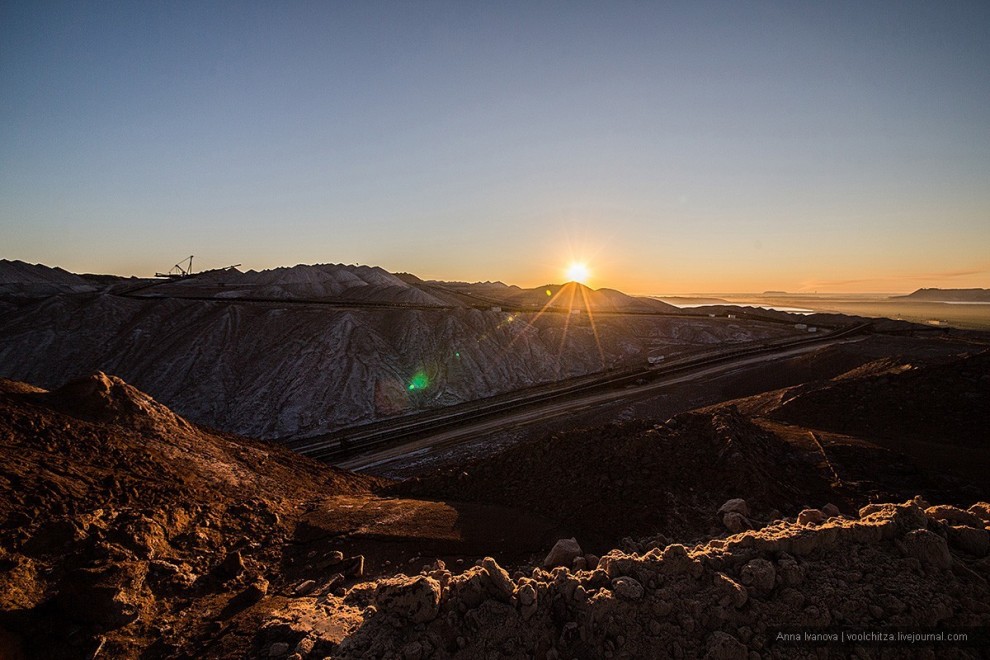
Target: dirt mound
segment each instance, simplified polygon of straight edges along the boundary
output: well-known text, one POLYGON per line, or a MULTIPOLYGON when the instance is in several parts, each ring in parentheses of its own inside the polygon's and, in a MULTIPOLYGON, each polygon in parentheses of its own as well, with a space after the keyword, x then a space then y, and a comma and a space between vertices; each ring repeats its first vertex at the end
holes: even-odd
POLYGON ((192 430, 189 423, 149 396, 115 376, 109 376, 100 371, 88 376, 73 380, 49 394, 40 394, 39 399, 48 403, 57 410, 79 418, 97 422, 108 422, 136 428, 151 428, 163 434, 192 430))
POLYGON ((784 421, 855 436, 917 440, 933 440, 944 444, 986 449, 986 429, 990 427, 990 351, 971 356, 965 356, 946 364, 913 368, 911 364, 889 365, 889 369, 859 370, 786 399, 770 416, 784 421))
MULTIPOLYGON (((442 559, 453 565, 470 565, 476 557, 495 553, 501 561, 522 562, 558 537, 556 523, 538 516, 497 506, 402 499, 380 496, 386 481, 329 467, 275 446, 197 427, 118 378, 96 373, 50 393, 22 383, 0 381, 0 657, 117 658, 158 657, 247 657, 263 617, 275 610, 288 617, 295 598, 327 598, 371 577, 392 574, 399 565, 442 559)), ((346 630, 340 620, 319 622, 307 615, 317 630, 346 630)))
MULTIPOLYGON (((690 547, 674 544, 639 554, 611 551, 588 570, 536 569, 511 575, 489 558, 457 576, 438 563, 413 576, 400 575, 355 589, 319 608, 313 603, 298 603, 299 609, 347 621, 348 634, 332 636, 308 626, 289 626, 279 612, 262 625, 255 649, 259 654, 311 650, 341 658, 456 658, 511 657, 560 658, 646 657, 746 658, 751 657, 846 657, 861 645, 852 640, 827 646, 777 635, 799 629, 824 637, 841 631, 875 631, 889 625, 916 629, 983 626, 982 631, 969 628, 985 644, 990 615, 987 559, 970 556, 956 539, 968 534, 985 540, 988 534, 981 520, 966 527, 944 523, 945 512, 923 510, 924 502, 872 505, 852 516, 824 518, 804 524, 779 522, 765 528, 690 547)), ((981 657, 981 646, 938 647, 939 657, 981 657)), ((917 657, 917 647, 884 648, 884 657, 917 657)))
POLYGON ((765 520, 774 510, 797 513, 807 504, 831 501, 831 475, 820 467, 820 456, 785 441, 752 423, 732 408, 713 412, 681 414, 661 426, 638 422, 556 434, 518 444, 495 456, 397 484, 393 491, 408 495, 509 504, 559 520, 594 547, 610 547, 626 536, 643 536, 660 533, 680 539, 690 539, 717 529, 718 522, 711 514, 724 500, 744 496, 765 520))
MULTIPOLYGON (((115 378, 96 373, 51 393, 11 381, 0 381, 0 612, 0 630, 25 632, 30 652, 42 657, 88 657, 99 645, 113 657, 134 657, 160 625, 180 625, 180 613, 192 600, 207 611, 219 611, 228 598, 280 564, 284 546, 295 534, 296 520, 307 505, 315 509, 324 497, 345 495, 371 497, 383 481, 332 469, 275 447, 237 437, 212 433, 188 423, 143 393, 115 378)), ((181 636, 197 636, 188 626, 207 625, 205 620, 186 624, 181 636)), ((3 657, 18 657, 4 649, 3 657)))

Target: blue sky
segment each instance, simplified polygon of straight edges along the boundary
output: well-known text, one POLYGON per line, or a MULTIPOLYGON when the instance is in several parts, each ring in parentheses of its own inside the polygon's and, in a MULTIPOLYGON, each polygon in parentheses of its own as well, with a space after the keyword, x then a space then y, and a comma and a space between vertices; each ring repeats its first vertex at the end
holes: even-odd
POLYGON ((441 279, 506 281, 526 286, 561 280, 568 260, 587 260, 593 284, 642 293, 780 289, 903 291, 925 286, 990 286, 990 4, 983 2, 397 3, 7 2, 0 7, 0 256, 56 264, 76 271, 148 274, 193 253, 202 267, 239 263, 256 268, 316 262, 364 263, 441 279))

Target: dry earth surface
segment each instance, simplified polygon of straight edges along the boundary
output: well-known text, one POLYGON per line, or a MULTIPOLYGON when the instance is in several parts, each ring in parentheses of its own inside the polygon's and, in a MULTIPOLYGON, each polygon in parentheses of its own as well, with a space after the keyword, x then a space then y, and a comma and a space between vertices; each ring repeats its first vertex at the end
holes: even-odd
MULTIPOLYGON (((877 492, 861 493, 829 478, 830 468, 813 450, 773 430, 767 417, 749 418, 736 405, 681 415, 662 425, 632 424, 565 434, 541 446, 521 446, 484 464, 401 484, 335 470, 273 446, 195 426, 115 377, 96 373, 52 392, 8 380, 0 384, 0 489, 0 641, 3 657, 132 658, 179 657, 407 658, 802 657, 809 649, 773 641, 777 626, 986 626, 990 621, 989 506, 953 489, 955 505, 916 498, 857 506, 877 492)), ((886 493, 909 487, 920 475, 880 475, 886 493)), ((979 657, 979 647, 939 648, 939 657, 979 657)), ((819 647, 816 652, 845 657, 849 647, 819 647)))

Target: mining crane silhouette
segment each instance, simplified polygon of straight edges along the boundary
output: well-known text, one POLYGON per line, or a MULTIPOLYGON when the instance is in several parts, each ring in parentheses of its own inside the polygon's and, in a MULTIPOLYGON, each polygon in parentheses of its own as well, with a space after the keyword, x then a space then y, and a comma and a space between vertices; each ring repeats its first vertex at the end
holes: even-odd
MULTIPOLYGON (((158 278, 179 279, 189 277, 195 274, 192 267, 194 256, 190 255, 188 258, 181 261, 175 265, 166 273, 157 272, 154 276, 158 278)), ((224 271, 238 268, 242 264, 235 264, 226 267, 204 271, 198 274, 213 272, 224 271)))
POLYGON ((192 275, 193 273, 192 267, 194 255, 190 255, 187 259, 181 261, 176 264, 166 273, 156 272, 155 277, 178 279, 192 275))

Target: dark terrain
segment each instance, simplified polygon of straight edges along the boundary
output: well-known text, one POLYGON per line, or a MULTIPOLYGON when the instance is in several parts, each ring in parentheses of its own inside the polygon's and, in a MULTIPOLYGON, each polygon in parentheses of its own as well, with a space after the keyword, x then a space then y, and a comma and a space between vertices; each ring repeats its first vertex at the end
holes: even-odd
MULTIPOLYGON (((0 658, 434 658, 849 657, 984 657, 990 623, 990 446, 990 338, 977 332, 935 332, 893 320, 874 324, 871 334, 637 396, 518 432, 504 432, 490 448, 483 437, 392 470, 405 480, 352 473, 299 456, 276 443, 254 440, 192 422, 116 376, 97 371, 48 389, 0 378, 0 658), (980 643, 914 647, 787 645, 774 637, 781 625, 814 631, 965 628, 980 643)), ((281 415, 314 416, 309 399, 267 384, 263 371, 240 382, 226 370, 251 332, 301 318, 300 338, 341 313, 278 306, 246 307, 201 300, 147 299, 64 289, 82 285, 70 274, 48 270, 25 299, 9 298, 2 356, 57 381, 57 373, 82 371, 104 335, 119 342, 131 332, 137 345, 114 358, 210 381, 189 404, 208 418, 222 409, 202 393, 219 392, 226 410, 264 401, 281 415), (162 323, 185 324, 192 304, 210 321, 209 331, 167 341, 162 323), (93 310, 107 312, 94 320, 65 312, 93 310), (31 362, 54 346, 60 358, 31 362), (155 342, 139 336, 155 327, 155 342)), ((764 321, 696 318, 655 323, 620 317, 602 336, 609 351, 679 350, 793 332, 791 319, 764 321)), ((541 359, 537 346, 561 346, 558 320, 530 320, 525 335, 508 332, 484 364, 509 370, 508 350, 520 364, 541 359)), ((326 272, 292 271, 302 291, 365 278, 416 296, 437 285, 375 271, 333 268, 326 272)), ((398 348, 415 339, 437 350, 463 329, 381 324, 398 348)), ((304 342, 267 345, 284 378, 319 352, 304 342)), ((372 355, 381 344, 352 319, 344 325, 353 355, 372 355)), ((504 292, 505 284, 447 285, 457 295, 504 292)), ((347 362, 348 351, 336 355, 367 378, 380 362, 347 362)), ((273 286, 270 274, 252 274, 258 288, 273 286)), ((593 331, 566 315, 571 333, 593 331)), ((406 322, 405 311, 371 312, 406 322)), ((347 405, 324 390, 321 401, 347 405)))
MULTIPOLYGON (((687 656, 745 657, 745 649, 787 658, 787 647, 769 643, 772 625, 987 625, 990 621, 986 525, 990 525, 985 484, 914 463, 909 457, 860 439, 842 452, 827 444, 826 455, 773 414, 745 415, 753 399, 678 416, 660 425, 638 422, 568 433, 520 445, 492 459, 401 483, 354 475, 295 456, 283 449, 194 426, 120 380, 97 374, 50 393, 7 380, 0 387, 0 482, 6 495, 0 504, 0 619, 4 657, 467 657, 499 652, 512 657, 651 657, 660 649, 679 648, 687 656), (557 539, 575 535, 581 554, 556 553, 544 568, 544 556, 557 539), (908 500, 913 491, 929 496, 897 506, 867 502, 908 500)), ((976 414, 983 399, 963 399, 953 412, 976 414)), ((978 657, 959 646, 948 657, 978 657)))

